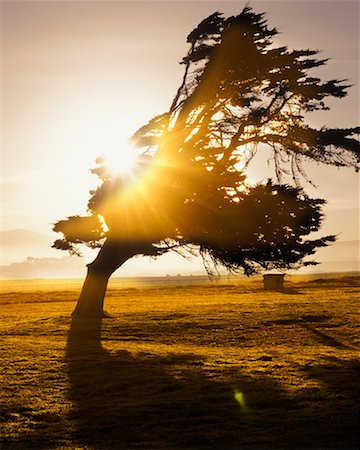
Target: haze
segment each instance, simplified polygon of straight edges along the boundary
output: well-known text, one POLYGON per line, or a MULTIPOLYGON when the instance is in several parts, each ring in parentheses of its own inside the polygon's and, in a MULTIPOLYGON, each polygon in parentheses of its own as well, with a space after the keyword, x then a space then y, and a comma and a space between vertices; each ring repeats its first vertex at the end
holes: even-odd
MULTIPOLYGON (((246 2, 190 1, 142 2, 2 1, 2 13, 3 114, 2 121, 2 230, 30 230, 55 238, 51 231, 52 223, 63 217, 85 212, 89 189, 94 187, 96 180, 89 172, 97 156, 105 152, 114 153, 134 131, 154 116, 168 109, 182 76, 182 67, 178 63, 187 51, 186 36, 202 19, 218 9, 228 15, 239 13, 246 2)), ((355 1, 294 1, 290 2, 254 1, 252 5, 257 12, 267 11, 269 24, 281 30, 280 42, 291 48, 323 49, 322 56, 332 58, 319 72, 325 79, 348 78, 353 85, 346 99, 330 103, 331 111, 309 115, 312 124, 345 127, 359 125, 359 3, 355 1)), ((359 270, 359 176, 350 170, 339 170, 322 166, 310 166, 307 171, 318 186, 317 190, 305 184, 306 191, 311 195, 328 199, 327 217, 322 230, 323 234, 339 234, 339 244, 323 251, 323 259, 334 260, 344 258, 344 242, 352 242, 350 253, 353 268, 359 270)), ((29 256, 61 258, 65 256, 44 246, 38 254, 15 253, 9 246, 2 257, 2 265, 24 260, 29 256)), ((167 256, 165 267, 175 273, 200 269, 198 263, 191 266, 184 260, 167 256)), ((131 270, 140 273, 163 269, 162 262, 149 264, 145 259, 136 259, 131 270)), ((253 170, 254 177, 260 180, 268 176, 257 164, 253 170)), ((126 274, 126 266, 121 273, 126 274)))

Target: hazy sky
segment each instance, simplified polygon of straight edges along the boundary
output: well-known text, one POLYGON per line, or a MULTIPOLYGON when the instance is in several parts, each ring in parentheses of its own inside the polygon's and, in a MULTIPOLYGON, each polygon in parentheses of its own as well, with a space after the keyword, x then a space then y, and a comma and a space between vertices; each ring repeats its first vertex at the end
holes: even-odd
MULTIPOLYGON (((178 63, 187 51, 186 36, 204 17, 219 9, 227 15, 240 13, 246 2, 141 1, 91 1, 2 1, 2 206, 2 229, 26 228, 51 235, 51 223, 66 216, 85 211, 89 190, 96 181, 89 172, 98 154, 119 149, 123 141, 150 118, 168 109, 182 76, 182 67, 178 63)), ((359 125, 359 3, 355 1, 252 1, 251 5, 259 12, 267 11, 268 22, 281 32, 277 42, 293 48, 323 49, 321 56, 333 58, 320 73, 325 78, 348 78, 354 86, 345 100, 331 102, 332 111, 315 114, 308 119, 312 124, 349 127, 359 125)), ((310 194, 328 199, 327 220, 324 225, 324 232, 341 233, 342 240, 359 239, 359 176, 350 170, 341 170, 325 167, 315 167, 308 170, 319 189, 306 188, 310 194)), ((267 176, 258 169, 258 177, 267 176)))

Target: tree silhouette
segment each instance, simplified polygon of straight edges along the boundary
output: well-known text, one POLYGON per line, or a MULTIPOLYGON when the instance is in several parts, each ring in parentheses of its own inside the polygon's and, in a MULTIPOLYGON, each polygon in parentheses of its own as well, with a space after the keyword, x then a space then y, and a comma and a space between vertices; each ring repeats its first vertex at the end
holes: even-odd
POLYGON ((183 78, 168 112, 155 117, 133 135, 132 141, 139 154, 135 176, 114 175, 107 169, 105 161, 100 158, 94 171, 103 182, 91 195, 88 205, 89 215, 70 217, 55 224, 54 230, 63 233, 63 239, 55 241, 54 247, 78 254, 77 243, 100 249, 98 256, 88 267, 88 273, 74 313, 81 316, 98 316, 103 314, 103 302, 108 280, 112 273, 126 261, 136 255, 158 256, 169 251, 202 255, 208 273, 220 265, 232 271, 242 271, 250 275, 261 269, 286 269, 314 263, 303 259, 335 239, 333 235, 311 240, 305 238, 310 232, 320 230, 324 200, 309 198, 300 187, 301 176, 307 178, 301 165, 304 159, 337 166, 360 168, 360 146, 354 136, 360 128, 339 129, 313 128, 305 122, 305 114, 312 111, 329 109, 325 102, 328 97, 343 98, 347 93, 346 80, 323 81, 308 74, 312 69, 325 64, 327 60, 316 59, 317 50, 290 50, 286 47, 276 47, 273 40, 278 31, 269 28, 263 14, 255 14, 250 7, 245 7, 239 15, 228 18, 217 12, 203 20, 188 36, 189 50, 181 62, 184 66, 183 78), (257 152, 264 152, 267 147, 272 151, 276 181, 251 186, 246 177, 246 169, 257 152), (287 183, 290 175, 293 187, 287 183))

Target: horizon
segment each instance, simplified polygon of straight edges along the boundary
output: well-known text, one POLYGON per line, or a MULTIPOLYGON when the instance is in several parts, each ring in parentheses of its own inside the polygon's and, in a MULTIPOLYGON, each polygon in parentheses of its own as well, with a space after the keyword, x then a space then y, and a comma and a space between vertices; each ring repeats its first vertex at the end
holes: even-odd
MULTIPOLYGON (((3 252, 8 248, 13 249, 8 252, 12 255, 5 264, 1 263, 1 280, 16 280, 44 278, 84 278, 86 269, 86 263, 94 257, 94 252, 90 253, 85 257, 69 256, 65 253, 60 253, 52 249, 53 253, 47 255, 50 248, 51 236, 45 236, 30 230, 9 230, 14 240, 8 242, 8 246, 5 245, 4 235, 6 231, 1 233, 2 248, 3 252), (40 239, 32 246, 36 236, 40 239), (42 247, 37 243, 42 242, 42 247), (26 240, 23 234, 25 232, 26 240)), ((166 254, 155 261, 144 258, 140 266, 136 258, 132 259, 116 272, 112 278, 143 277, 190 276, 207 276, 204 268, 200 259, 195 259, 191 261, 186 261, 179 255, 166 254)), ((339 241, 316 252, 315 259, 321 262, 315 266, 305 267, 296 271, 287 271, 287 273, 303 275, 321 273, 327 273, 356 272, 360 270, 360 240, 351 240, 339 241)))
MULTIPOLYGON (((263 282, 265 273, 259 273, 251 276, 247 276, 243 274, 222 274, 217 279, 212 279, 206 274, 199 274, 155 275, 151 274, 127 276, 122 275, 112 276, 109 281, 108 289, 127 288, 131 286, 141 287, 176 286, 208 283, 221 285, 233 282, 243 284, 263 282)), ((8 279, 0 279, 0 291, 8 292, 9 287, 22 291, 28 288, 32 290, 57 289, 61 286, 65 289, 81 288, 83 277, 61 277, 57 278, 45 277, 40 278, 8 279)), ((354 270, 352 271, 315 272, 303 273, 296 272, 292 273, 287 272, 283 274, 285 283, 300 283, 306 281, 340 281, 344 279, 348 280, 353 278, 358 279, 360 276, 360 270, 354 270)))

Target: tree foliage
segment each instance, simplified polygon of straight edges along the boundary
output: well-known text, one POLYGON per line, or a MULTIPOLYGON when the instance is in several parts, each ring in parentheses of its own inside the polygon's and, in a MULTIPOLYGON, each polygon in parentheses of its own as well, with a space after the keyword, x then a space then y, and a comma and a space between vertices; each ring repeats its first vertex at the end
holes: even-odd
POLYGON ((327 60, 318 59, 316 50, 289 50, 286 46, 276 47, 274 39, 278 30, 269 28, 263 14, 256 14, 247 6, 239 15, 228 18, 217 12, 206 18, 188 35, 189 51, 180 63, 184 66, 183 78, 167 113, 156 116, 134 134, 132 140, 135 147, 141 149, 135 181, 112 175, 101 159, 94 171, 102 181, 89 200, 89 217, 71 217, 56 224, 54 230, 63 233, 64 238, 55 242, 55 247, 75 252, 74 244, 84 243, 92 247, 101 246, 107 237, 127 244, 132 243, 146 255, 158 255, 171 250, 201 254, 209 271, 209 261, 232 270, 242 270, 249 275, 260 269, 299 267, 305 256, 314 254, 316 248, 334 240, 333 235, 312 240, 303 238, 311 232, 318 231, 321 224, 323 200, 309 198, 301 188, 301 177, 306 176, 301 163, 306 159, 320 163, 360 169, 360 145, 355 136, 360 128, 336 129, 323 127, 317 130, 306 121, 309 112, 328 109, 327 98, 344 98, 349 87, 345 79, 324 81, 310 74, 311 70, 326 64, 327 60), (265 152, 265 148, 271 149, 276 181, 251 186, 246 179, 246 169, 257 152, 265 152), (289 185, 289 175, 294 186, 289 185))

